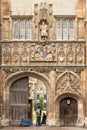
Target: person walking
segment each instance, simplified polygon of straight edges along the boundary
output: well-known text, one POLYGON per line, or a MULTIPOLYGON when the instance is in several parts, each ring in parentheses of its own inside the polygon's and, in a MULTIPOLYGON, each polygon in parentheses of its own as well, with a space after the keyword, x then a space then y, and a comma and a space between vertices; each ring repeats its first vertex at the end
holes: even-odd
POLYGON ((36 111, 36 125, 39 126, 41 125, 41 109, 39 105, 36 111))
POLYGON ((46 115, 47 114, 43 113, 42 121, 41 124, 46 124, 46 115))

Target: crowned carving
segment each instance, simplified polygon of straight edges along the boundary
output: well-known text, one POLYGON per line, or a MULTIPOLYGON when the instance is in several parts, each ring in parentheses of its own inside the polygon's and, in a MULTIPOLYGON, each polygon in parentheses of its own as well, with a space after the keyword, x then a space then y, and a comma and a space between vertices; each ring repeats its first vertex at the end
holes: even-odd
POLYGON ((29 59, 29 50, 28 45, 23 43, 21 49, 21 63, 28 63, 29 59))
POLYGON ((12 51, 11 49, 12 57, 12 64, 19 64, 20 60, 20 47, 18 43, 13 43, 12 46, 12 51))
POLYGON ((66 54, 67 58, 67 64, 74 64, 75 62, 75 46, 71 43, 72 44, 67 44, 66 46, 67 50, 66 54))
POLYGON ((76 60, 77 64, 80 64, 84 62, 84 55, 83 57, 84 53, 84 45, 83 44, 79 44, 79 42, 76 46, 76 60))
POLYGON ((31 46, 31 61, 55 61, 56 59, 56 44, 49 43, 51 44, 45 43, 44 45, 44 43, 41 45, 37 43, 38 44, 32 45, 31 46))
POLYGON ((13 62, 17 63, 18 61, 18 55, 15 54, 13 57, 13 62))
POLYGON ((10 54, 11 49, 9 44, 6 45, 4 42, 3 46, 2 53, 7 55, 10 54))
POLYGON ((10 58, 11 48, 9 44, 7 46, 4 42, 2 50, 3 57, 2 58, 2 63, 5 64, 9 64, 10 62, 10 58))
POLYGON ((13 43, 13 55, 16 54, 20 54, 20 48, 19 44, 15 43, 13 43))
POLYGON ((60 64, 65 63, 65 44, 61 43, 63 44, 60 43, 58 46, 58 63, 60 64))
POLYGON ((47 20, 47 13, 48 5, 45 3, 41 3, 39 7, 40 8, 39 13, 40 20, 47 20))
POLYGON ((66 73, 60 77, 57 83, 56 90, 56 95, 60 95, 60 94, 68 92, 72 92, 73 94, 73 92, 78 94, 82 94, 81 93, 80 83, 79 80, 76 76, 69 72, 66 73))

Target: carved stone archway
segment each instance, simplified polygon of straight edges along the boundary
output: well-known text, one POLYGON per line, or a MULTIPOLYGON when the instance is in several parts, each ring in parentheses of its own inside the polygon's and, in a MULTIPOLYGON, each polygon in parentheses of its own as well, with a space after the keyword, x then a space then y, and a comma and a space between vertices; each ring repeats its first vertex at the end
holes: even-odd
POLYGON ((76 121, 76 125, 81 126, 83 125, 84 115, 84 99, 82 93, 81 86, 81 82, 79 76, 72 72, 65 72, 59 76, 56 82, 55 98, 55 111, 56 115, 55 117, 56 121, 56 125, 60 125, 60 103, 63 99, 70 98, 76 100, 78 107, 78 114, 77 112, 78 117, 76 121))
POLYGON ((76 95, 80 95, 81 96, 82 95, 82 91, 80 86, 81 84, 81 82, 79 76, 74 73, 70 71, 66 71, 68 72, 65 72, 59 76, 56 82, 56 93, 55 94, 56 98, 62 94, 65 93, 69 92, 72 93, 76 93, 76 95))
POLYGON ((10 87, 14 81, 15 81, 21 78, 28 76, 34 77, 39 79, 45 84, 47 92, 48 97, 47 100, 47 112, 49 108, 48 109, 49 104, 49 100, 50 88, 49 79, 47 78, 48 77, 42 74, 34 71, 30 71, 28 72, 18 72, 11 75, 6 79, 4 88, 3 97, 3 103, 4 113, 2 114, 4 114, 7 119, 8 117, 9 122, 10 120, 10 87))

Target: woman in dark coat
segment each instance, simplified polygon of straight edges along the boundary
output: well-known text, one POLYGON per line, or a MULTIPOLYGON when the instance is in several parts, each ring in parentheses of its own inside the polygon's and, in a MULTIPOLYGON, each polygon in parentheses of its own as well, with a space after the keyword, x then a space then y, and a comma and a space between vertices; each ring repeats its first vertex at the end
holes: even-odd
POLYGON ((42 122, 41 124, 46 124, 46 115, 47 114, 43 113, 42 122))

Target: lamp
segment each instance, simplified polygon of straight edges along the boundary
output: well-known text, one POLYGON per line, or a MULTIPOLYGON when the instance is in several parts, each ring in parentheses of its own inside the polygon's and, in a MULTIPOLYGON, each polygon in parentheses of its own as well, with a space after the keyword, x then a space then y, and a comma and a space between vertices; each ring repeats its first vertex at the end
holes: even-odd
POLYGON ((70 105, 70 99, 67 99, 67 105, 70 105))

